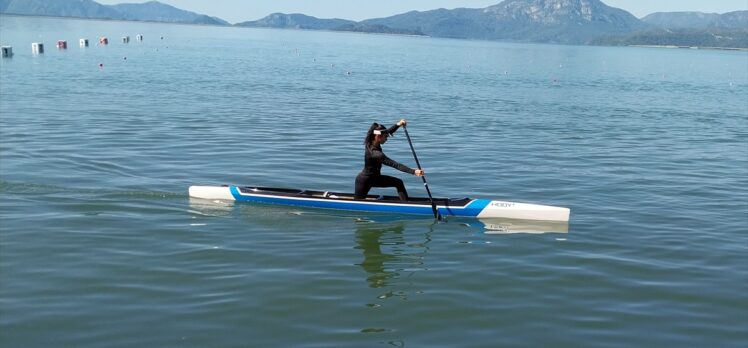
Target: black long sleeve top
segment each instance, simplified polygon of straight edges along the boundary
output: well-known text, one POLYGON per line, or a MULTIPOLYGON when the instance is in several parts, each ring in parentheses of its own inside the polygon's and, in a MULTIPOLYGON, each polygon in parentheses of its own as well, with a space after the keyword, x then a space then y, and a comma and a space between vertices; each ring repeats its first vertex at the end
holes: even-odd
MULTIPOLYGON (((380 145, 372 144, 366 146, 365 153, 365 165, 362 173, 366 175, 381 175, 381 168, 383 164, 389 166, 406 173, 415 174, 415 170, 393 160, 388 157, 384 154, 380 145)), ((399 127, 398 125, 394 125, 385 131, 390 134, 393 134, 399 127)))

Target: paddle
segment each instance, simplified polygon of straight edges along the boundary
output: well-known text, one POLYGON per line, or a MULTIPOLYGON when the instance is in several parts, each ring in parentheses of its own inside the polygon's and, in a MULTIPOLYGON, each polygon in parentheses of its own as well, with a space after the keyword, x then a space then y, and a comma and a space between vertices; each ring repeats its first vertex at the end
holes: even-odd
MULTIPOLYGON (((427 182, 425 175, 421 176, 429 198, 431 203, 433 213, 435 218, 440 221, 443 219, 441 215, 436 207, 427 182)), ((410 137, 405 124, 402 127, 404 131, 412 152, 418 168, 420 170, 422 170, 421 166, 415 151, 410 137)))

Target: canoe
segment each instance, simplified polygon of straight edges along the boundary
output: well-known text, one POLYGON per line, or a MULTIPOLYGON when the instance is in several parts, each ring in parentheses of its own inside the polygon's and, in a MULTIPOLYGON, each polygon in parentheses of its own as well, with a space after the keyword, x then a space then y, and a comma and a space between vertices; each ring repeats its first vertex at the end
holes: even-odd
MULTIPOLYGON (((189 196, 194 198, 284 205, 316 208, 387 213, 423 215, 433 215, 431 201, 427 198, 411 198, 407 201, 403 201, 395 196, 377 196, 371 195, 364 199, 354 199, 353 194, 332 192, 295 189, 235 186, 227 185, 223 186, 189 186, 189 196)), ((434 198, 434 202, 442 216, 449 216, 479 218, 499 218, 529 220, 556 221, 569 221, 570 208, 495 200, 463 198, 434 198)))

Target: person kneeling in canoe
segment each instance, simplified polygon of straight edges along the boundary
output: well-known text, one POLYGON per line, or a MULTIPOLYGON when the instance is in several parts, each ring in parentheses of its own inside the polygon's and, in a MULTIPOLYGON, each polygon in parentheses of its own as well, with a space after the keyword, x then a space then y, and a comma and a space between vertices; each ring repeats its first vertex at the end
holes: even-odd
POLYGON ((384 126, 374 122, 368 130, 364 143, 365 147, 365 164, 363 169, 357 176, 355 182, 355 199, 365 199, 367 195, 372 187, 396 187, 400 200, 408 200, 408 195, 402 180, 388 175, 381 175, 381 168, 383 164, 394 168, 406 173, 412 174, 418 176, 424 176, 424 171, 419 169, 414 170, 387 157, 382 151, 381 144, 386 143, 388 137, 394 133, 399 127, 407 124, 406 120, 402 119, 389 129, 384 126))

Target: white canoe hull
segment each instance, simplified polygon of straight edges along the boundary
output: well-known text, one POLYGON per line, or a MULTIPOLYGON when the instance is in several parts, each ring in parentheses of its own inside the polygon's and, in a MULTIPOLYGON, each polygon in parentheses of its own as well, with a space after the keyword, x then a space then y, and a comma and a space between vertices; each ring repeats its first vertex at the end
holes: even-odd
MULTIPOLYGON (((250 187, 226 186, 190 186, 189 191, 190 197, 203 199, 262 203, 357 211, 386 212, 408 214, 433 215, 430 201, 423 198, 417 198, 407 201, 401 201, 388 197, 370 197, 365 200, 356 200, 349 194, 286 189, 274 189, 250 187)), ((435 198, 436 207, 443 216, 455 216, 481 218, 499 218, 529 220, 556 221, 569 221, 570 208, 495 200, 475 199, 445 199, 435 198)))

